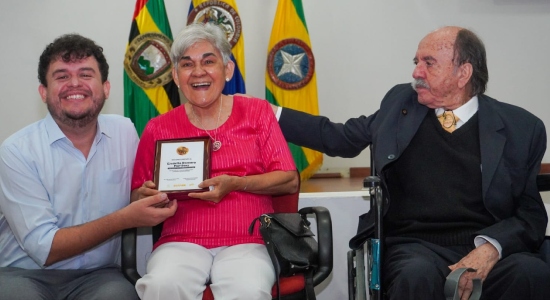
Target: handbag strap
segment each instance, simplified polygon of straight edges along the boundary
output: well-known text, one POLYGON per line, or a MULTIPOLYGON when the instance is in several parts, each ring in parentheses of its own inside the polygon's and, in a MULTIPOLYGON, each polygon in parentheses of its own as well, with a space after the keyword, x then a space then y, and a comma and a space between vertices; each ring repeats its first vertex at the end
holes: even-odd
POLYGON ((304 274, 305 280, 305 286, 306 300, 316 300, 316 295, 314 290, 313 279, 313 268, 311 268, 304 274))
MULTIPOLYGON (((276 281, 277 299, 280 300, 280 282, 279 280, 280 276, 280 272, 281 272, 277 256, 276 257, 274 246, 272 242, 271 233, 267 229, 265 232, 265 236, 262 236, 267 250, 272 262, 272 264, 274 267, 276 281)), ((249 228, 249 233, 252 234, 254 228, 256 223, 259 222, 261 223, 260 217, 257 217, 251 224, 249 228)))
MULTIPOLYGON (((458 291, 459 281, 462 274, 467 271, 470 272, 475 272, 475 270, 471 268, 460 268, 453 271, 447 276, 444 288, 445 300, 460 300, 458 291)), ((469 300, 479 300, 481 296, 482 286, 481 279, 477 278, 472 279, 473 285, 473 289, 471 294, 469 300)))
POLYGON ((272 241, 271 233, 270 233, 268 229, 266 232, 266 236, 264 238, 265 245, 269 255, 272 261, 273 266, 274 266, 276 281, 277 295, 277 299, 280 300, 280 272, 281 272, 279 264, 278 259, 275 253, 274 245, 272 241))

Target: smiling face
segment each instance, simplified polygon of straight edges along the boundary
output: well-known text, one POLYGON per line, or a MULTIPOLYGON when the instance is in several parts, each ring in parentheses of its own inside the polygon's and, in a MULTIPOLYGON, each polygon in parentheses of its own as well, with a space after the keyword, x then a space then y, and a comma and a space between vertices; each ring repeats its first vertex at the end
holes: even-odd
POLYGON ((471 64, 465 64, 457 66, 453 63, 454 51, 454 44, 459 28, 451 27, 438 30, 426 36, 419 44, 414 60, 416 66, 412 74, 414 79, 413 86, 418 94, 418 102, 431 108, 437 108, 441 107, 452 110, 457 108, 469 100, 465 89, 471 75, 471 64))
POLYGON ((199 41, 192 45, 182 54, 173 70, 173 76, 175 81, 188 101, 193 105, 203 108, 209 107, 219 99, 225 85, 226 78, 232 78, 234 67, 234 63, 230 61, 224 66, 221 53, 210 43, 206 41, 199 41))
POLYGON ((47 86, 39 85, 39 92, 49 111, 56 122, 61 126, 63 125, 82 128, 96 121, 105 101, 109 94, 110 86, 109 80, 103 83, 96 59, 92 56, 77 60, 73 60, 66 62, 59 58, 55 60, 50 64, 46 74, 47 86))

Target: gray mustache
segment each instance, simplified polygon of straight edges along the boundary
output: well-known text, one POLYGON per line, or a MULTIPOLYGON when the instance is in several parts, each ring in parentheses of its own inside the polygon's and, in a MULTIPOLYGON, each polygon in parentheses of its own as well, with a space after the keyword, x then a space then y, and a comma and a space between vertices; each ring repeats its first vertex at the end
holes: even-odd
POLYGON ((428 83, 421 79, 416 79, 411 82, 412 87, 416 92, 417 87, 429 89, 430 87, 428 83))

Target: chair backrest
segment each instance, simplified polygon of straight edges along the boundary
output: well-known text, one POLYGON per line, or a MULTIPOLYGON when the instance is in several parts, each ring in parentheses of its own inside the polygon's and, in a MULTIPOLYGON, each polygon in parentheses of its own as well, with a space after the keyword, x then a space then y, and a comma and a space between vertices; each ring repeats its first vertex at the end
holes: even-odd
POLYGON ((369 147, 370 157, 370 175, 372 176, 376 176, 376 172, 374 164, 374 154, 373 147, 372 143, 369 147))
MULTIPOLYGON (((538 174, 537 177, 537 185, 539 192, 549 192, 550 190, 550 174, 538 174)), ((539 253, 540 253, 543 260, 550 266, 550 237, 547 235, 544 240, 541 246, 540 245, 539 253)))
POLYGON ((294 213, 298 211, 298 204, 300 188, 300 183, 297 190, 295 193, 282 195, 274 196, 272 201, 274 210, 274 212, 279 213, 294 213))
POLYGON ((539 191, 541 192, 550 191, 550 173, 546 174, 541 174, 537 175, 537 186, 539 191))

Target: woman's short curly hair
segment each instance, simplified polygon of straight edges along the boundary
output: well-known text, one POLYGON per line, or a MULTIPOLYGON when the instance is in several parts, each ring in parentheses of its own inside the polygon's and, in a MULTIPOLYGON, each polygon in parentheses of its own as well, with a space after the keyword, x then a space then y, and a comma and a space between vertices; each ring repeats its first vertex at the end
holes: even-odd
POLYGON ((224 66, 226 66, 230 60, 231 54, 231 46, 227 39, 226 35, 220 27, 211 23, 194 23, 185 27, 176 37, 172 45, 170 55, 174 67, 176 67, 180 58, 187 49, 199 41, 206 41, 213 45, 221 53, 224 66))

